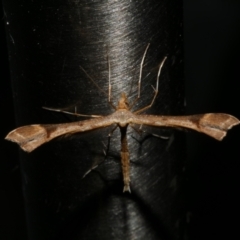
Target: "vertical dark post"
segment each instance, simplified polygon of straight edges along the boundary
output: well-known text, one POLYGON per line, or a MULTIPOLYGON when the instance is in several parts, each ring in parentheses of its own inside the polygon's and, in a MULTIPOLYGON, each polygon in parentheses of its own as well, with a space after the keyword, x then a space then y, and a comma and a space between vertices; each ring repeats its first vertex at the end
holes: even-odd
MULTIPOLYGON (((30 2, 9 0, 4 2, 6 23, 17 126, 36 123, 55 123, 69 120, 63 115, 43 110, 42 106, 61 108, 77 105, 79 113, 108 115, 112 110, 107 101, 107 96, 94 86, 79 66, 83 67, 102 89, 107 92, 108 88, 108 71, 107 56, 110 62, 113 104, 116 104, 121 92, 126 92, 130 102, 136 98, 140 64, 143 53, 148 43, 150 44, 143 71, 141 98, 136 105, 135 109, 143 107, 150 103, 153 95, 151 85, 155 85, 158 67, 164 56, 168 57, 160 77, 159 95, 154 105, 148 112, 152 114, 179 114, 183 112, 182 37, 182 1, 159 0, 132 1, 62 1, 36 1, 30 2)), ((170 131, 164 132, 150 128, 146 130, 162 135, 171 136, 167 141, 157 137, 147 137, 141 142, 135 139, 140 137, 129 128, 128 137, 131 166, 131 194, 122 193, 123 186, 120 162, 120 133, 116 130, 113 135, 107 159, 98 169, 82 179, 83 174, 95 163, 104 159, 102 141, 107 142, 106 136, 112 130, 109 128, 53 141, 28 154, 21 151, 21 159, 23 186, 26 203, 28 230, 30 239, 161 239, 182 239, 184 228, 183 191, 182 189, 183 175, 184 145, 183 136, 170 131)))

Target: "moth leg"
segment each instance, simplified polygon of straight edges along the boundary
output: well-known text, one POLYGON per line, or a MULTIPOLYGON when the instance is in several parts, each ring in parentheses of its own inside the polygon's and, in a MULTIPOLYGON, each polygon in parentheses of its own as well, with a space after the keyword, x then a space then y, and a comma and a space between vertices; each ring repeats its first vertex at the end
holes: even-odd
POLYGON ((116 108, 111 101, 109 101, 111 94, 110 95, 111 91, 110 76, 110 63, 108 60, 109 74, 109 84, 110 88, 109 89, 108 94, 94 81, 92 77, 88 74, 84 68, 80 66, 80 67, 82 70, 90 80, 98 89, 101 92, 108 97, 108 102, 112 108, 113 107, 116 111, 116 108))
POLYGON ((165 136, 164 136, 152 133, 148 132, 149 131, 142 130, 143 124, 141 124, 139 128, 140 131, 144 133, 146 133, 152 136, 163 139, 163 140, 167 140, 171 137, 165 136))
MULTIPOLYGON (((103 151, 104 155, 105 155, 104 159, 96 163, 97 162, 94 163, 88 171, 86 171, 82 178, 84 178, 92 171, 102 164, 106 159, 106 153, 104 149, 103 151)), ((104 147, 106 147, 106 146, 103 142, 104 147)))
POLYGON ((95 164, 86 172, 85 173, 82 178, 82 179, 86 177, 89 173, 95 169, 101 164, 103 163, 105 159, 99 162, 100 163, 95 164))
POLYGON ((132 124, 128 125, 139 135, 141 136, 143 131, 142 131, 141 127, 142 125, 138 128, 136 127, 132 124))
POLYGON ((77 107, 75 107, 75 111, 73 112, 67 111, 60 109, 50 108, 46 107, 42 107, 43 109, 51 111, 59 112, 67 114, 72 115, 79 117, 88 117, 92 118, 103 117, 100 115, 93 115, 81 114, 77 113, 77 107))
POLYGON ((117 124, 111 131, 108 135, 108 142, 107 147, 103 142, 103 144, 106 149, 106 152, 104 149, 103 152, 105 156, 104 159, 97 163, 94 163, 90 169, 84 174, 82 178, 85 178, 91 171, 95 169, 100 165, 106 160, 107 154, 109 150, 110 146, 110 139, 112 135, 112 133, 116 130, 117 126, 117 124))
POLYGON ((112 89, 111 80, 111 70, 109 56, 108 59, 108 102, 113 109, 117 110, 116 106, 112 103, 111 96, 112 98, 111 93, 112 89))
POLYGON ((148 132, 149 131, 142 130, 142 126, 144 125, 140 125, 140 127, 138 128, 134 127, 136 126, 130 125, 131 128, 141 136, 142 136, 143 132, 144 133, 148 134, 141 139, 139 141, 137 138, 133 137, 135 140, 139 142, 139 144, 141 144, 146 140, 151 137, 156 137, 164 140, 168 140, 172 137, 160 135, 148 132))
POLYGON ((156 85, 155 89, 152 85, 152 87, 154 91, 154 95, 152 100, 150 104, 134 112, 134 114, 138 114, 152 107, 152 106, 155 101, 156 97, 158 94, 159 83, 159 79, 161 72, 161 70, 163 66, 165 61, 166 61, 167 57, 164 57, 164 58, 161 63, 159 67, 158 73, 157 76, 156 85))
POLYGON ((144 52, 140 65, 139 79, 138 82, 138 93, 137 97, 133 102, 129 108, 129 109, 133 109, 132 108, 137 102, 140 98, 141 86, 142 74, 143 66, 146 54, 150 45, 150 44, 149 42, 144 52))
POLYGON ((106 158, 105 157, 102 161, 95 163, 94 163, 90 169, 86 171, 82 177, 82 179, 86 177, 88 174, 99 166, 104 162, 106 158))
POLYGON ((107 93, 99 86, 87 72, 82 66, 79 66, 81 69, 93 84, 97 87, 99 91, 103 93, 105 95, 107 95, 107 93))
POLYGON ((110 132, 108 135, 108 140, 106 149, 105 154, 105 159, 109 151, 110 147, 110 143, 111 137, 113 133, 116 129, 118 126, 117 124, 110 132))

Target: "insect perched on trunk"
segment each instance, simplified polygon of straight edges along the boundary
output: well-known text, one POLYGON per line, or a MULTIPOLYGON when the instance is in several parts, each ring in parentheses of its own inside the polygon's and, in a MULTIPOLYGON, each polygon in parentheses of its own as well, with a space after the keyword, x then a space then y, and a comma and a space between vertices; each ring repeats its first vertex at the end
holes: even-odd
MULTIPOLYGON (((30 152, 47 142, 62 135, 84 132, 100 128, 104 128, 114 124, 115 126, 112 132, 118 127, 119 127, 121 135, 121 158, 124 186, 123 192, 127 191, 130 192, 130 168, 129 153, 127 141, 127 130, 128 126, 133 124, 155 126, 160 127, 185 128, 195 130, 206 134, 220 141, 224 138, 228 130, 240 123, 238 119, 231 115, 220 113, 212 113, 184 116, 166 116, 144 115, 139 114, 152 107, 158 93, 159 79, 162 68, 167 58, 165 56, 159 67, 157 76, 156 85, 153 98, 150 104, 145 107, 133 112, 131 110, 140 97, 140 93, 143 65, 144 61, 149 45, 148 43, 143 56, 140 67, 140 71, 138 83, 138 95, 135 101, 129 105, 127 97, 125 93, 122 93, 117 106, 115 106, 111 101, 110 65, 108 60, 109 74, 109 84, 108 101, 115 111, 111 114, 106 116, 90 115, 93 119, 61 124, 46 124, 29 125, 17 128, 9 133, 5 139, 18 143, 23 150, 30 152)), ((99 87, 87 73, 84 69, 83 70, 91 81, 99 88, 99 87)), ((45 109, 61 112, 66 112, 56 109, 45 108, 45 109)), ((88 116, 81 114, 74 114, 80 116, 88 116)))

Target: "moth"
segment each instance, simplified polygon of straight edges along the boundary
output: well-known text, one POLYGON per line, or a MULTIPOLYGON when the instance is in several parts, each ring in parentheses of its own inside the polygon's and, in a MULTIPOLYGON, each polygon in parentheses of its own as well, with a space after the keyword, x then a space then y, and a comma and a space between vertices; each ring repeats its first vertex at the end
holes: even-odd
MULTIPOLYGON (((31 152, 43 144, 63 135, 79 133, 101 128, 107 127, 111 125, 115 125, 113 131, 117 128, 119 128, 121 136, 121 159, 124 187, 122 192, 131 192, 130 187, 130 157, 127 140, 127 132, 128 126, 137 125, 145 125, 159 127, 182 128, 194 130, 205 134, 220 141, 225 137, 228 130, 240 123, 238 119, 230 115, 222 113, 211 113, 183 116, 161 116, 140 114, 152 106, 157 96, 158 92, 159 80, 162 68, 167 58, 165 56, 159 66, 155 89, 153 86, 154 95, 150 104, 136 111, 131 110, 140 97, 141 82, 142 76, 142 72, 144 61, 149 45, 148 44, 143 55, 140 67, 140 71, 138 83, 138 93, 137 97, 132 104, 129 104, 128 99, 125 93, 122 93, 116 107, 111 100, 110 65, 110 61, 108 61, 109 75, 109 82, 108 101, 115 111, 111 114, 106 116, 94 115, 90 115, 91 119, 86 120, 60 124, 38 124, 23 126, 11 131, 4 139, 18 143, 22 149, 27 152, 31 152)), ((99 88, 100 88, 87 73, 83 68, 83 70, 89 79, 99 88)), ((60 112, 66 112, 60 110, 47 108, 47 109, 60 112)), ((82 114, 76 114, 80 116, 87 116, 82 114)))

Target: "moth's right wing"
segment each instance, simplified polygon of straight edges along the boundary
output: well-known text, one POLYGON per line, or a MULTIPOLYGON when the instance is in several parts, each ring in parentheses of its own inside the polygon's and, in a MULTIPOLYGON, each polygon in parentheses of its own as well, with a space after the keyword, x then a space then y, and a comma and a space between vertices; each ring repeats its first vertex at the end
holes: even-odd
POLYGON ((227 131, 236 125, 240 123, 238 119, 233 116, 227 114, 219 113, 210 113, 206 114, 202 114, 186 116, 165 116, 143 115, 136 115, 132 122, 132 123, 136 124, 154 126, 161 127, 184 128, 191 129, 200 132, 204 133, 220 141, 226 136, 227 131))
POLYGON ((100 117, 93 119, 69 123, 59 124, 45 124, 29 125, 17 128, 10 132, 4 139, 15 142, 20 145, 21 148, 25 151, 30 152, 32 151, 41 145, 57 137, 67 134, 71 134, 89 131, 94 129, 103 128, 111 125, 114 123, 112 119, 106 116, 107 117, 100 117))

